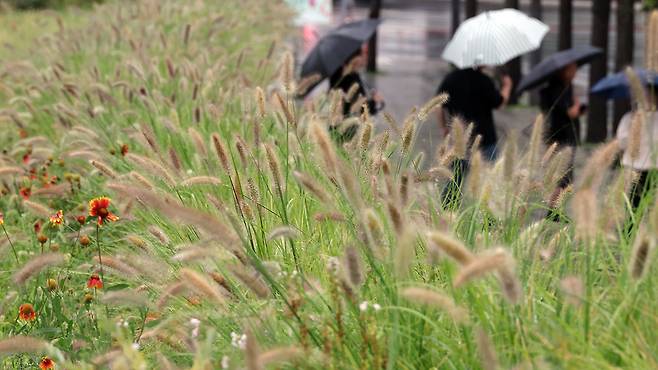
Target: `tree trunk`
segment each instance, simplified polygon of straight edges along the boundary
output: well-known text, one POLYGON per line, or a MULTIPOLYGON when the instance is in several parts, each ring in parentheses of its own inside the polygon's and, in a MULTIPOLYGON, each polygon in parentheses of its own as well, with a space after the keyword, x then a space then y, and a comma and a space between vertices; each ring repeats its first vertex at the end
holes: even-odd
MULTIPOLYGON (((543 15, 541 0, 531 0, 530 5, 529 12, 530 16, 535 18, 541 20, 543 15)), ((533 67, 540 63, 542 58, 542 47, 540 46, 537 50, 530 54, 530 63, 531 67, 533 67)), ((538 91, 534 90, 530 94, 530 100, 531 104, 535 105, 539 104, 539 98, 538 91)))
MULTIPOLYGON (((367 68, 369 72, 377 72, 377 32, 375 32, 369 41, 369 49, 367 68)), ((382 2, 381 0, 371 0, 371 4, 370 9, 369 18, 376 19, 380 17, 381 8, 382 2)))
POLYGON ((477 15, 477 0, 466 0, 465 3, 465 18, 467 19, 473 17, 477 15))
MULTIPOLYGON (((610 11, 611 0, 598 0, 593 2, 592 7, 592 36, 591 41, 592 45, 603 49, 603 56, 594 60, 591 65, 590 72, 590 87, 607 75, 608 43, 610 11)), ((590 94, 589 101, 589 111, 587 125, 587 141, 595 143, 602 142, 607 138, 607 100, 601 97, 595 96, 590 94)))
POLYGON ((560 0, 559 7, 559 19, 558 42, 558 49, 561 50, 568 49, 572 47, 572 11, 573 9, 572 0, 560 0))
MULTIPOLYGON (((616 71, 621 71, 627 66, 633 64, 634 40, 634 0, 617 0, 617 28, 616 32, 617 38, 617 45, 615 63, 615 67, 616 71)), ((621 118, 631 107, 629 99, 620 99, 614 101, 613 128, 613 132, 616 132, 617 127, 621 118)))
POLYGON ((460 1, 458 0, 451 0, 451 34, 454 35, 460 23, 460 1))
MULTIPOLYGON (((510 97, 509 104, 518 104, 518 96, 513 92, 521 78, 521 57, 517 57, 507 63, 505 67, 506 71, 512 79, 513 83, 512 93, 510 97)), ((519 9, 519 0, 505 0, 505 7, 508 8, 519 9)))

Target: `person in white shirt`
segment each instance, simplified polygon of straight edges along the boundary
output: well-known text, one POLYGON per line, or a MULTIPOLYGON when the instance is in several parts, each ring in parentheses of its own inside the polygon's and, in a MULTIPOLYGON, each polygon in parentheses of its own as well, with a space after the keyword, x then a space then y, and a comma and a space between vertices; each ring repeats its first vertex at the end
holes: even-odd
POLYGON ((631 138, 634 120, 642 120, 635 115, 642 114, 637 110, 626 113, 622 118, 618 127, 616 135, 620 145, 620 148, 624 151, 621 162, 623 166, 630 168, 638 172, 639 176, 631 191, 630 200, 634 212, 639 207, 642 200, 645 196, 654 192, 658 181, 658 112, 654 109, 644 112, 644 121, 640 128, 639 136, 636 140, 637 148, 631 148, 633 139, 631 138))

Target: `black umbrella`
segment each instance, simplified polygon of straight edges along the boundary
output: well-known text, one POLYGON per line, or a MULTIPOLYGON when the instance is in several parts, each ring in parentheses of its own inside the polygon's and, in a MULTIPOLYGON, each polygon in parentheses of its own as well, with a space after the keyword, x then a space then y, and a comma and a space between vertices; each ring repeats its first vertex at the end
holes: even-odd
POLYGON ((564 67, 572 63, 576 63, 580 66, 589 62, 602 54, 602 50, 596 47, 588 46, 587 47, 567 49, 553 54, 538 64, 525 76, 521 80, 516 90, 517 94, 540 85, 546 81, 557 72, 564 67))
MULTIPOLYGON (((361 48, 362 44, 372 36, 380 22, 378 19, 368 19, 344 24, 333 30, 323 37, 318 42, 308 55, 302 65, 301 74, 302 79, 316 75, 321 78, 314 86, 318 84, 322 79, 330 77, 334 73, 346 62, 348 58, 361 48)), ((307 92, 311 90, 313 86, 306 90, 307 92)))

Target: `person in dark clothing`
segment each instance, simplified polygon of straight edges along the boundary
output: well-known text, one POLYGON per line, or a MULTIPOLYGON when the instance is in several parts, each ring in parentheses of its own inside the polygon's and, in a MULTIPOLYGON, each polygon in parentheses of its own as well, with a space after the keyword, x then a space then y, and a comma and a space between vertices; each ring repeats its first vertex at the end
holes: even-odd
MULTIPOLYGON (((382 109, 384 105, 381 95, 375 91, 369 92, 359 73, 360 70, 364 68, 367 62, 368 52, 367 44, 364 44, 361 48, 348 58, 347 62, 332 75, 329 79, 330 89, 335 90, 340 90, 346 95, 356 85, 356 90, 353 96, 348 96, 349 100, 343 100, 343 119, 355 115, 361 115, 362 109, 353 105, 357 104, 361 105, 366 104, 369 114, 374 115, 382 109), (365 98, 365 101, 361 98, 365 98)), ((338 133, 337 126, 331 127, 332 133, 338 142, 349 142, 355 135, 358 130, 358 125, 353 125, 345 129, 342 133, 338 133)))
POLYGON ((573 181, 573 157, 580 140, 580 126, 579 117, 584 113, 584 107, 580 102, 578 98, 574 96, 572 82, 577 70, 577 65, 574 63, 565 67, 554 76, 549 82, 547 86, 540 91, 540 107, 547 121, 548 125, 545 135, 545 142, 548 146, 556 142, 561 150, 567 147, 572 147, 572 162, 569 167, 568 171, 559 183, 559 190, 563 189, 573 181))
POLYGON ((449 101, 438 111, 439 124, 444 136, 448 134, 450 117, 459 117, 467 124, 472 122, 474 126, 473 136, 481 135, 481 150, 485 158, 489 160, 495 159, 497 138, 493 117, 493 110, 504 106, 507 102, 511 92, 512 82, 509 76, 504 76, 502 80, 502 87, 499 92, 491 78, 483 73, 481 67, 456 70, 448 74, 444 79, 437 90, 437 94, 442 93, 448 93, 449 101), (446 113, 451 116, 446 118, 446 113))
POLYGON ((545 134, 545 144, 550 145, 557 142, 559 150, 571 148, 571 159, 566 173, 559 181, 556 188, 550 197, 548 218, 556 221, 561 218, 555 211, 555 204, 561 192, 573 182, 574 173, 573 166, 576 148, 579 144, 580 138, 580 126, 579 117, 585 112, 585 106, 580 103, 578 97, 574 96, 572 82, 576 74, 578 66, 575 62, 564 67, 553 76, 546 87, 540 90, 540 107, 548 124, 545 134))
MULTIPOLYGON (((450 73, 445 77, 437 90, 437 94, 448 93, 448 102, 441 107, 438 112, 438 121, 444 137, 448 135, 450 128, 447 122, 451 122, 453 117, 458 117, 468 124, 473 123, 473 136, 481 135, 480 150, 484 158, 488 160, 494 160, 496 156, 497 137, 493 117, 493 110, 506 105, 510 95, 513 82, 509 76, 504 76, 502 80, 502 87, 499 92, 491 78, 484 74, 481 67, 456 70, 450 73)), ((459 205, 461 198, 461 185, 468 171, 469 164, 467 159, 457 159, 452 162, 453 180, 443 189, 442 200, 444 208, 454 208, 459 205)))

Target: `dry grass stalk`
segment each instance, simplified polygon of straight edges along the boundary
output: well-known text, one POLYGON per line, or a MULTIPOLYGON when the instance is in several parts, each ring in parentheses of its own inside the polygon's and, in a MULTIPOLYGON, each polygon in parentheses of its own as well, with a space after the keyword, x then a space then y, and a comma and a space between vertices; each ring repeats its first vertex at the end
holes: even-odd
POLYGON ((237 278, 258 297, 262 299, 267 299, 270 295, 270 291, 269 287, 265 284, 259 272, 255 270, 248 270, 240 266, 235 265, 230 267, 231 273, 237 278))
POLYGON ((222 185, 222 180, 216 177, 208 176, 196 176, 184 180, 178 184, 181 186, 187 187, 197 185, 222 185))
POLYGON ((645 118, 645 113, 642 108, 638 108, 635 112, 633 112, 632 120, 629 132, 627 148, 630 158, 634 161, 638 159, 640 152, 641 139, 644 132, 645 118))
POLYGON ((467 145, 467 140, 468 140, 466 136, 464 122, 457 117, 453 117, 450 127, 450 132, 453 145, 452 146, 452 154, 458 159, 463 159, 466 157, 467 145))
POLYGON ((536 171, 540 168, 543 150, 544 134, 544 117, 540 113, 536 118, 534 122, 529 144, 528 153, 528 158, 527 167, 530 171, 529 179, 535 179, 536 171))
POLYGON ((581 278, 572 275, 564 278, 560 281, 560 288, 565 296, 565 302, 571 305, 578 307, 582 302, 584 295, 585 290, 583 282, 581 278))
POLYGON ((510 258, 508 263, 499 268, 497 272, 503 294, 507 301, 512 304, 518 304, 522 297, 522 292, 521 283, 515 273, 513 264, 510 258))
POLYGON ((148 190, 138 188, 115 183, 106 185, 108 188, 124 195, 128 197, 132 197, 140 200, 151 207, 157 209, 166 216, 179 221, 198 226, 209 234, 214 239, 224 242, 226 246, 233 245, 236 239, 234 233, 226 226, 211 214, 206 213, 187 207, 180 205, 178 201, 168 196, 160 195, 148 190))
POLYGON ((235 138, 235 146, 239 156, 243 168, 247 168, 248 164, 248 145, 240 135, 236 135, 235 138))
POLYGON ((264 367, 259 358, 260 350, 256 339, 253 334, 250 330, 245 330, 246 341, 245 350, 245 362, 247 370, 262 370, 264 367))
POLYGON ((5 167, 0 167, 0 177, 4 176, 13 175, 20 175, 24 173, 25 172, 22 168, 18 167, 7 166, 5 167))
POLYGON ((275 91, 274 95, 280 108, 282 113, 286 120, 286 123, 289 124, 295 125, 296 123, 291 107, 288 101, 282 97, 280 93, 275 91))
POLYGON ((361 258, 358 251, 356 247, 349 245, 345 250, 345 257, 344 257, 346 269, 350 283, 355 287, 359 287, 363 282, 363 278, 362 265, 361 258))
POLYGON ((453 282, 455 287, 459 287, 477 278, 484 276, 485 274, 497 271, 505 266, 511 258, 506 250, 502 248, 497 248, 477 256, 474 260, 460 269, 453 282))
POLYGON ((309 90, 322 80, 322 75, 315 73, 311 75, 302 79, 298 84, 295 93, 296 95, 301 96, 305 95, 309 90))
POLYGON ((150 225, 147 229, 149 233, 161 242, 162 244, 167 245, 171 242, 166 234, 162 229, 155 225, 150 225))
POLYGON ((373 130, 373 126, 372 121, 368 120, 362 125, 361 129, 361 133, 359 139, 359 148, 361 152, 365 152, 368 150, 373 130))
POLYGON ((505 180, 510 181, 514 178, 514 173, 516 161, 517 151, 517 135, 515 131, 512 131, 506 141, 505 147, 503 153, 503 176, 505 180))
POLYGON ((597 227, 596 217, 594 215, 598 215, 598 204, 595 191, 591 189, 584 189, 576 192, 573 197, 572 206, 573 216, 576 226, 576 239, 583 241, 590 241, 596 237, 597 227))
POLYGON ((287 347, 281 347, 272 349, 267 351, 260 354, 258 358, 258 362, 264 366, 265 366, 277 363, 290 362, 298 359, 304 357, 304 351, 298 347, 292 346, 287 347))
POLYGON ((91 160, 90 163, 93 166, 106 176, 111 179, 116 179, 117 177, 116 173, 111 169, 111 167, 104 163, 100 161, 96 160, 91 160))
POLYGON ((189 127, 188 130, 188 134, 193 142, 196 148, 197 152, 203 156, 203 157, 207 157, 207 149, 203 139, 200 133, 193 127, 189 127))
MULTIPOLYGON (((134 268, 117 258, 109 256, 102 256, 102 263, 104 267, 108 267, 122 274, 126 277, 132 278, 140 275, 140 273, 134 268)), ((95 263, 99 263, 98 256, 94 256, 93 259, 95 263)))
POLYGON ((404 155, 408 154, 411 147, 412 142, 414 138, 416 130, 416 124, 415 115, 411 114, 405 121, 401 135, 401 153, 404 155))
POLYGON ((421 287, 411 287, 402 289, 401 296, 410 301, 426 305, 429 305, 443 310, 453 320, 458 323, 464 323, 468 321, 468 311, 465 309, 459 306, 447 295, 436 291, 421 287))
POLYGON ((328 204, 330 199, 329 194, 312 178, 300 172, 296 171, 292 174, 298 182, 308 191, 310 192, 323 203, 328 204))
POLYGON ((482 156, 480 151, 476 151, 471 155, 470 166, 469 171, 467 179, 466 188, 467 193, 474 199, 478 199, 480 197, 483 184, 483 178, 484 166, 482 156))
POLYGON ((63 196, 71 190, 71 186, 68 182, 56 185, 52 185, 48 187, 36 189, 37 190, 32 191, 32 196, 55 197, 59 196, 63 196))
POLYGON ((154 185, 146 178, 139 173, 134 171, 133 171, 129 174, 131 179, 138 183, 142 186, 149 190, 153 189, 154 185))
POLYGON ((182 169, 181 161, 177 151, 172 147, 173 148, 170 148, 168 152, 169 154, 170 164, 176 172, 176 173, 180 174, 180 173, 182 169))
POLYGON ((417 236, 416 232, 415 232, 409 228, 404 228, 398 236, 396 245, 394 251, 394 267, 397 278, 402 279, 406 278, 408 276, 410 267, 416 255, 415 244, 417 236))
POLYGON ((313 215, 313 217, 316 221, 321 222, 333 221, 338 222, 342 222, 346 221, 346 217, 342 214, 338 212, 321 212, 313 215))
POLYGON ((188 287, 186 283, 181 281, 176 281, 168 286, 163 292, 160 297, 156 303, 156 307, 160 309, 164 308, 168 302, 170 298, 181 294, 188 291, 188 287))
POLYGON ((329 174, 335 174, 337 167, 337 158, 333 144, 334 145, 328 134, 327 130, 321 122, 317 121, 311 123, 311 133, 316 144, 320 151, 320 156, 324 163, 329 174))
POLYGON ((281 238, 295 239, 301 236, 300 230, 290 226, 284 225, 275 228, 271 230, 267 237, 268 240, 273 240, 281 238))
POLYGON ((492 342, 486 332, 482 329, 478 327, 476 334, 477 347, 480 357, 483 370, 496 370, 499 368, 497 356, 492 342))
POLYGON ((152 175, 153 177, 163 179, 166 184, 171 187, 175 186, 176 182, 173 175, 171 175, 167 169, 157 162, 149 158, 132 153, 128 153, 125 158, 134 163, 145 171, 152 175))
POLYGON ((32 201, 28 200, 24 200, 23 203, 27 211, 37 216, 48 219, 52 215, 56 212, 42 204, 32 201))
POLYGON ((630 274, 632 278, 638 280, 642 278, 648 269, 648 265, 651 259, 651 253, 654 248, 654 240, 648 236, 645 231, 640 232, 635 241, 631 254, 629 268, 630 274))
POLYGON ((418 112, 418 120, 423 123, 428 118, 431 113, 445 104, 448 100, 448 94, 443 93, 436 96, 430 100, 423 106, 422 106, 418 112))
POLYGON ((650 13, 649 18, 648 25, 648 29, 645 34, 646 36, 646 48, 645 46, 646 54, 646 61, 647 69, 658 73, 658 10, 656 9, 650 13))
POLYGON ((46 253, 35 257, 28 261, 21 269, 14 273, 13 280, 16 284, 21 285, 25 284, 30 278, 38 274, 43 270, 50 267, 59 265, 64 263, 66 259, 64 255, 60 253, 46 253))
POLYGON ((223 307, 227 304, 221 292, 202 275, 195 271, 184 267, 180 272, 181 279, 186 284, 188 288, 195 291, 200 294, 205 296, 213 301, 223 307))
POLYGON ((32 337, 21 335, 17 335, 0 340, 0 354, 9 355, 20 353, 33 353, 42 354, 49 347, 49 343, 39 338, 32 337))
POLYGON ((284 184, 279 162, 276 154, 272 145, 268 143, 263 144, 265 151, 267 160, 270 171, 275 184, 276 188, 280 195, 284 193, 284 184))
POLYGON ((455 238, 445 233, 436 231, 427 234, 428 239, 433 243, 441 250, 461 265, 468 265, 476 259, 475 255, 468 250, 465 245, 455 238))
POLYGON ((231 175, 231 168, 228 154, 227 153, 226 147, 221 139, 220 135, 217 133, 212 133, 211 137, 214 148, 221 165, 227 175, 231 175))
POLYGON ((650 108, 649 102, 645 90, 644 85, 635 71, 632 67, 628 66, 624 71, 630 85, 632 100, 639 109, 643 111, 649 110, 650 108))
POLYGON ((257 87, 255 91, 255 95, 258 109, 258 115, 260 119, 264 118, 267 113, 266 108, 265 101, 266 103, 265 94, 261 87, 257 87))
POLYGON ((608 143, 601 146, 596 149, 582 170, 581 181, 578 188, 589 188, 597 191, 605 178, 612 162, 615 158, 619 150, 619 146, 617 140, 613 140, 608 143))
POLYGON ((104 304, 108 304, 114 306, 121 306, 144 307, 149 307, 150 303, 148 297, 145 293, 132 290, 128 290, 124 289, 124 290, 113 291, 107 292, 103 295, 101 300, 104 304))

